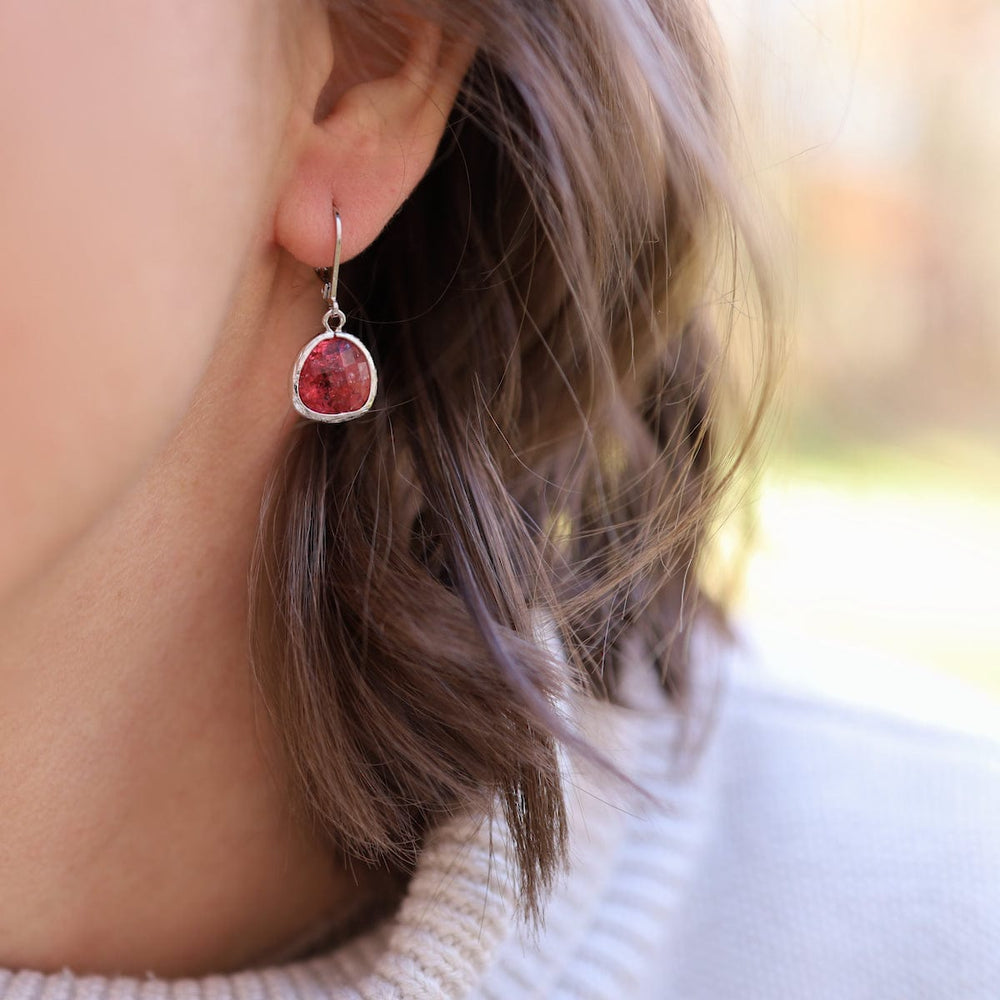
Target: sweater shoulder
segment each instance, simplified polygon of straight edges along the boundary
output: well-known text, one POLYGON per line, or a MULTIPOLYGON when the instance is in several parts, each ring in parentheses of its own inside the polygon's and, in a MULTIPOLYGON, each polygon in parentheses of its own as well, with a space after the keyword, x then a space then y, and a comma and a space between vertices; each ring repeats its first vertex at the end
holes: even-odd
POLYGON ((929 996, 997 997, 1000 990, 1000 706, 950 681, 860 651, 820 649, 810 642, 790 642, 780 654, 786 662, 771 662, 759 651, 734 657, 725 673, 717 730, 718 776, 697 876, 679 915, 675 995, 685 997, 854 996, 929 996))
POLYGON ((733 695, 731 702, 735 713, 749 721, 759 714, 774 713, 796 722, 804 716, 823 721, 834 731, 843 726, 856 735, 875 733, 909 742, 917 753, 922 747, 933 753, 949 744, 966 748, 975 756, 995 761, 1000 751, 1000 690, 992 695, 939 671, 868 648, 820 636, 809 636, 791 630, 743 631, 724 665, 723 676, 733 695))

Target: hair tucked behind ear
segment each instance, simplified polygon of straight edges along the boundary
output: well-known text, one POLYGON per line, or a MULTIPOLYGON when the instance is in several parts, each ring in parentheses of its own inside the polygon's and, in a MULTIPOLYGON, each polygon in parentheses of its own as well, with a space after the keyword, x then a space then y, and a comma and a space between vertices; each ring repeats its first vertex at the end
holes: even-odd
MULTIPOLYGON (((624 640, 640 644, 673 698, 684 698, 689 636, 705 610, 700 571, 706 533, 760 414, 747 403, 741 439, 724 448, 719 442, 717 405, 723 372, 709 291, 712 266, 743 229, 727 146, 723 80, 710 21, 693 0, 444 0, 419 11, 455 30, 480 28, 481 45, 432 168, 375 244, 341 269, 341 300, 353 329, 372 346, 380 374, 380 399, 371 415, 348 425, 303 425, 270 487, 254 564, 253 666, 284 743, 295 795, 336 847, 349 855, 410 869, 428 829, 458 809, 500 799, 516 845, 525 914, 534 914, 564 855, 566 827, 555 745, 568 734, 550 707, 566 675, 537 634, 541 615, 554 624, 580 683, 612 699, 624 640)), ((372 18, 371 4, 344 0, 345 17, 372 18)))

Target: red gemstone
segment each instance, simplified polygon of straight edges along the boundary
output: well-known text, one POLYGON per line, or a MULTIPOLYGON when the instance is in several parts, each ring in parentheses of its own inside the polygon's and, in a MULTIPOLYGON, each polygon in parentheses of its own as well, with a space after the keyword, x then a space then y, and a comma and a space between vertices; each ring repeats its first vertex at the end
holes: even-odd
POLYGON ((371 374, 368 362, 362 350, 345 337, 332 337, 321 341, 311 350, 300 371, 298 383, 299 397, 309 409, 324 414, 347 413, 361 409, 368 400, 371 386, 371 374))

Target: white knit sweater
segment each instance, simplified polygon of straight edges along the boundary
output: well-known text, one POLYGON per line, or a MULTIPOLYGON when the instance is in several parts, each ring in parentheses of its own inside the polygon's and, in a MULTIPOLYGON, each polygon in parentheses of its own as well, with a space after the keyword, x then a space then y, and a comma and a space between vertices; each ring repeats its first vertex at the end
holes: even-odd
POLYGON ((950 724, 945 703, 938 721, 776 680, 745 656, 727 658, 717 686, 702 681, 701 694, 712 694, 709 726, 686 732, 645 665, 633 663, 625 679, 629 709, 593 702, 578 707, 582 728, 660 803, 644 800, 575 760, 564 760, 570 788, 572 870, 548 901, 542 935, 534 941, 514 917, 510 856, 502 822, 489 825, 466 816, 433 833, 399 911, 374 930, 322 956, 233 974, 178 980, 122 978, 0 970, 0 1000, 340 1000, 344 998, 494 998, 727 1000, 731 998, 949 998, 998 1000, 1000 991, 1000 730, 975 735, 950 724), (703 744, 691 753, 692 736, 703 744))

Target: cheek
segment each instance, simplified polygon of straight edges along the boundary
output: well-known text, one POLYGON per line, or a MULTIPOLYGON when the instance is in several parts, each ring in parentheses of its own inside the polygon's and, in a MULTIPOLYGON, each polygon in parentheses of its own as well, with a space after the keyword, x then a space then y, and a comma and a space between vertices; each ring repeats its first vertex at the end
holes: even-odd
POLYGON ((24 572, 85 526, 136 477, 180 420, 216 343, 238 277, 265 211, 270 169, 278 153, 282 100, 278 31, 268 4, 245 0, 207 0, 147 3, 131 1, 0 0, 0 372, 0 590, 20 562, 24 572))

